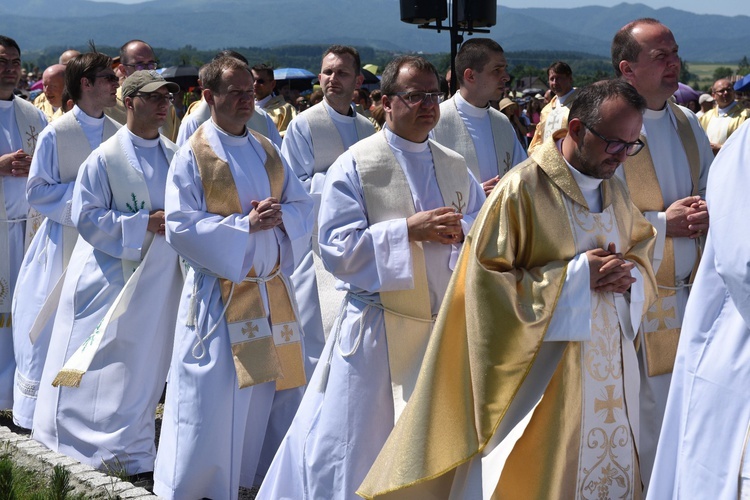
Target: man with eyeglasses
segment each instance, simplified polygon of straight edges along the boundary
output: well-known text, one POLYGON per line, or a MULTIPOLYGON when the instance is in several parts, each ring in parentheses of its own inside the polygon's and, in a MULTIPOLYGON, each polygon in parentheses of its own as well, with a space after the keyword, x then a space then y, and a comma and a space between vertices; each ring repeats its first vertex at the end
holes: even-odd
POLYGON ((164 200, 167 171, 177 147, 159 133, 159 127, 167 120, 171 93, 180 89, 151 70, 133 72, 120 86, 127 115, 127 125, 95 149, 83 163, 74 184, 70 217, 80 234, 66 271, 33 421, 34 438, 49 448, 101 470, 122 470, 134 482, 148 486, 154 466, 154 412, 164 388, 172 350, 172 341, 182 281, 178 257, 165 238, 164 200))
POLYGON ((441 118, 434 132, 435 139, 440 143, 460 153, 465 159, 474 176, 482 183, 484 191, 488 196, 502 175, 527 158, 526 152, 518 140, 512 125, 505 115, 489 105, 489 101, 499 101, 504 94, 506 84, 510 79, 507 70, 507 63, 502 47, 492 39, 474 38, 463 43, 456 57, 455 64, 460 87, 453 97, 441 104, 441 118))
MULTIPOLYGON (((151 46, 141 40, 136 40, 127 41, 120 49, 120 64, 114 69, 121 82, 136 71, 149 70, 157 70, 158 62, 151 46)), ((167 119, 162 126, 160 132, 171 141, 176 141, 180 127, 180 120, 173 105, 170 103, 167 119)), ((120 91, 118 90, 116 105, 106 109, 105 113, 114 120, 124 125, 127 119, 127 111, 120 91)))
POLYGON ((583 491, 605 492, 605 498, 642 498, 638 465, 638 390, 640 378, 635 348, 637 325, 657 292, 650 260, 657 233, 632 202, 626 187, 614 174, 622 162, 640 152, 639 136, 645 102, 632 86, 619 80, 597 82, 581 90, 570 110, 567 131, 547 140, 532 155, 500 180, 468 235, 436 323, 413 397, 358 492, 368 498, 432 498, 429 493, 440 492, 440 498, 574 498, 583 491))
POLYGON ((103 110, 115 102, 118 80, 111 68, 111 60, 106 54, 90 52, 73 58, 65 68, 65 85, 75 104, 72 110, 50 124, 39 136, 26 187, 28 202, 45 217, 24 258, 19 275, 17 291, 13 300, 14 346, 17 366, 15 377, 13 415, 15 424, 31 430, 36 405, 40 381, 47 354, 53 324, 51 311, 55 310, 60 299, 58 282, 68 264, 79 234, 71 218, 71 209, 74 183, 81 166, 92 151, 116 132, 120 125, 104 115, 103 110), (49 320, 40 322, 32 333, 34 325, 39 315, 49 320))
POLYGON ((256 468, 277 394, 304 388, 310 375, 304 367, 304 349, 294 296, 288 278, 306 250, 312 225, 312 200, 270 140, 260 134, 249 130, 246 124, 253 111, 253 78, 248 66, 233 56, 214 59, 202 72, 203 95, 211 110, 211 119, 203 124, 177 152, 167 181, 166 214, 168 241, 189 263, 176 324, 174 348, 155 475, 155 492, 163 499, 205 498, 236 500, 240 486, 253 487, 256 468))
POLYGON ((274 71, 272 67, 265 64, 256 64, 251 68, 254 80, 255 102, 255 106, 264 110, 271 116, 282 138, 285 134, 286 130, 291 122, 297 114, 296 110, 292 104, 286 102, 283 96, 275 94, 274 90, 276 86, 276 82, 274 78, 274 71))
POLYGON ((401 55, 384 68, 381 85, 387 128, 357 143, 337 159, 326 174, 319 217, 321 258, 337 279, 338 288, 347 290, 334 330, 330 332, 322 356, 291 427, 256 498, 335 499, 356 499, 356 490, 410 398, 432 327, 464 238, 485 198, 480 185, 471 175, 462 156, 427 138, 438 121, 442 99, 437 72, 432 64, 420 57, 401 55))
POLYGON ((700 117, 700 124, 705 130, 711 144, 712 149, 716 155, 730 135, 735 132, 744 121, 750 116, 750 112, 735 100, 736 95, 732 83, 727 79, 719 79, 712 85, 712 94, 717 105, 700 117))
POLYGON ((654 252, 654 260, 660 296, 642 321, 642 339, 639 357, 642 379, 640 394, 640 445, 639 454, 643 483, 648 485, 667 398, 683 315, 694 272, 700 258, 702 238, 708 230, 709 216, 704 198, 708 171, 714 156, 705 133, 693 113, 671 102, 670 98, 678 88, 680 61, 677 44, 671 31, 657 20, 647 18, 633 21, 619 30, 612 42, 612 62, 617 76, 633 85, 647 101, 640 138, 646 145, 642 153, 626 161, 618 174, 626 181, 635 204, 655 227, 658 235, 654 252))
POLYGON ((13 407, 14 366, 11 303, 24 253, 31 238, 41 222, 41 216, 28 205, 25 193, 26 182, 38 134, 48 125, 43 113, 26 100, 16 97, 14 91, 21 78, 21 55, 19 46, 13 39, 0 35, 0 409, 9 409, 13 407))

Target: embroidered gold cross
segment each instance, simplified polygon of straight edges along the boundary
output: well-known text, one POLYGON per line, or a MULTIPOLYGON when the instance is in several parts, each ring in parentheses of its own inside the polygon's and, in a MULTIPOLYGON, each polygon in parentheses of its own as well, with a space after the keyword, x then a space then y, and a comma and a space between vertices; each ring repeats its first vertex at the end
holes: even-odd
POLYGON ((246 327, 243 327, 241 331, 246 337, 250 339, 255 338, 255 333, 259 331, 259 329, 258 325, 247 322, 245 326, 246 327))
POLYGON ((280 333, 286 342, 289 342, 290 339, 294 334, 293 330, 290 328, 288 324, 283 326, 284 327, 280 333))
POLYGON ((36 142, 37 142, 38 134, 35 127, 30 125, 29 127, 29 131, 26 132, 27 140, 27 144, 32 152, 35 148, 36 142))
POLYGON ((665 329, 669 328, 666 322, 667 319, 675 319, 675 308, 666 309, 662 307, 664 303, 664 300, 661 300, 654 305, 647 313, 647 319, 650 320, 657 319, 658 323, 657 330, 665 329))
POLYGON ((605 385, 606 393, 606 400, 603 400, 596 398, 594 407, 595 413, 606 409, 607 415, 604 421, 606 423, 611 423, 615 422, 614 413, 615 408, 623 409, 623 401, 621 397, 614 400, 614 393, 615 385, 605 385))
POLYGON ((463 200, 463 196, 461 192, 460 191, 456 191, 457 202, 452 203, 452 205, 456 210, 459 213, 463 213, 463 209, 467 206, 461 201, 463 200))

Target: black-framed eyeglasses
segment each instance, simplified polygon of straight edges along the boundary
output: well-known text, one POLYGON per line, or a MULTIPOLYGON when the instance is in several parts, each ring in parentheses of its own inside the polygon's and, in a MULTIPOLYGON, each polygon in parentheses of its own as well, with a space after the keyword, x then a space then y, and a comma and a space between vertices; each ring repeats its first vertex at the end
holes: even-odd
POLYGON ((411 104, 415 105, 424 102, 428 104, 440 104, 445 98, 445 94, 441 92, 410 91, 412 92, 396 92, 389 95, 391 95, 400 97, 411 104))
POLYGON ((158 105, 165 101, 169 103, 173 103, 174 99, 174 95, 171 93, 163 94, 156 92, 150 93, 137 93, 132 96, 135 97, 139 97, 152 104, 158 105))
POLYGON ((144 70, 154 70, 158 68, 158 63, 155 61, 149 61, 145 62, 131 64, 121 63, 123 66, 135 68, 135 70, 139 71, 144 70))
POLYGON ((588 130, 593 134, 606 143, 605 152, 614 155, 621 153, 624 149, 627 156, 635 156, 642 150, 645 144, 639 139, 634 142, 627 142, 619 140, 614 140, 606 138, 594 130, 585 123, 581 122, 587 130, 588 130))
POLYGON ((107 81, 109 83, 117 83, 119 82, 119 78, 113 73, 105 73, 103 74, 95 74, 93 78, 92 83, 96 80, 99 79, 103 79, 107 81))

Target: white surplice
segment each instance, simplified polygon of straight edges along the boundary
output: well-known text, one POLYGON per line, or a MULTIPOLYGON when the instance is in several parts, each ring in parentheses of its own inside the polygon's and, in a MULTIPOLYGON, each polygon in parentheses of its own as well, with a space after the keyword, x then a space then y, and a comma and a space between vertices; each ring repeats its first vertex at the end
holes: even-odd
POLYGON ((667 406, 648 495, 649 500, 695 498, 728 499, 747 498, 750 494, 750 454, 748 450, 748 431, 750 427, 750 291, 750 240, 744 232, 749 207, 750 173, 747 168, 750 161, 750 126, 747 121, 725 143, 712 166, 707 189, 707 199, 711 220, 704 253, 686 308, 667 406))
MULTIPOLYGON (((177 254, 166 246, 163 237, 146 231, 150 213, 143 209, 133 213, 120 212, 114 206, 110 181, 102 152, 105 143, 90 155, 80 170, 73 189, 71 216, 80 234, 68 266, 40 385, 33 425, 33 437, 49 448, 101 469, 121 467, 129 474, 152 471, 155 456, 154 435, 154 410, 163 391, 169 365, 179 289, 181 282, 177 254), (158 246, 162 251, 157 262, 163 269, 159 282, 155 282, 145 297, 134 298, 129 311, 117 320, 117 337, 104 340, 88 371, 84 374, 79 387, 52 387, 52 382, 64 364, 94 331, 125 285, 122 260, 139 261, 150 247, 158 246)), ((168 164, 168 152, 158 139, 148 140, 135 136, 124 126, 108 141, 118 141, 131 166, 143 174, 153 211, 162 208, 168 164)))
MULTIPOLYGON (((204 124, 206 137, 214 152, 229 164, 244 212, 225 217, 207 212, 201 177, 189 143, 182 147, 172 162, 166 192, 167 237, 169 242, 190 265, 181 298, 176 325, 175 344, 170 373, 159 449, 155 472, 155 493, 164 498, 199 498, 230 499, 237 498, 239 486, 252 486, 275 392, 275 381, 239 389, 217 276, 239 283, 245 278, 252 266, 259 277, 270 276, 279 258, 281 273, 289 277, 306 248, 312 226, 312 200, 286 163, 283 192, 280 200, 285 231, 279 228, 249 233, 249 215, 252 200, 262 200, 270 196, 270 186, 264 165, 266 155, 260 143, 251 135, 233 136, 222 131, 210 120, 204 124), (190 298, 195 292, 196 326, 187 326, 190 298), (206 352, 202 357, 197 335, 204 337, 214 328, 213 334, 202 341, 206 352)), ((261 292, 267 311, 266 286, 260 286, 261 292)))
MULTIPOLYGON (((7 231, 1 231, 0 241, 7 239, 9 246, 10 282, 8 287, 2 286, 1 294, 10 303, 24 255, 26 224, 29 208, 26 196, 26 177, 0 176, 0 187, 3 191, 7 218, 9 222, 7 231)), ((11 312, 0 313, 0 409, 11 409, 13 405, 13 393, 15 364, 11 312)), ((27 139, 18 129, 15 106, 20 105, 34 106, 29 102, 15 103, 17 96, 8 101, 0 100, 0 156, 23 149, 27 139)), ((48 123, 41 110, 33 108, 39 115, 38 134, 42 131, 48 123)))
MULTIPOLYGON (((52 322, 48 323, 33 345, 29 338, 29 333, 48 296, 64 271, 63 226, 74 227, 71 217, 71 207, 74 182, 62 182, 58 156, 57 130, 51 125, 40 134, 29 174, 27 186, 27 199, 30 205, 46 217, 32 241, 22 263, 13 304, 13 324, 15 358, 17 363, 14 390, 13 418, 15 423, 25 428, 31 429, 39 384, 49 344, 52 322)), ((90 117, 75 105, 71 111, 89 143, 89 153, 99 146, 104 138, 103 133, 105 117, 97 118, 90 117)))
MULTIPOLYGON (((665 207, 669 207, 673 202, 691 195, 692 191, 691 175, 687 157, 678 134, 676 120, 669 105, 661 111, 645 109, 641 133, 647 138, 665 207)), ((646 374, 646 345, 642 341, 639 353, 639 360, 641 372, 640 411, 641 433, 639 451, 642 478, 644 485, 648 485, 664 413, 671 377, 671 373, 651 377, 646 374)), ((687 117, 694 135, 700 156, 700 171, 698 192, 701 196, 705 195, 709 168, 714 157, 707 137, 694 114, 685 108, 679 108, 687 117)), ((695 240, 687 238, 673 238, 676 280, 687 282, 699 257, 696 249, 695 240)), ((663 256, 666 228, 666 212, 645 212, 644 216, 657 229, 657 238, 654 250, 654 267, 657 271, 663 256)), ((682 319, 689 294, 689 287, 681 287, 677 292, 677 317, 682 319)), ((616 174, 624 179, 625 175, 621 167, 616 174)))
MULTIPOLYGON (((321 358, 290 429, 276 455, 258 495, 257 499, 355 499, 355 492, 394 426, 394 410, 383 312, 379 307, 379 292, 413 288, 412 263, 406 219, 394 219, 369 226, 362 188, 352 154, 347 152, 330 168, 326 176, 319 219, 321 257, 337 279, 337 287, 349 292, 337 319, 337 329, 329 335, 321 358)), ((445 206, 438 186, 428 142, 412 143, 396 136, 386 129, 386 138, 405 174, 411 189, 416 212, 445 206)), ((432 314, 437 314, 461 246, 427 242, 423 244, 432 314)), ((461 226, 466 235, 485 197, 480 184, 471 176, 471 189, 461 226)))

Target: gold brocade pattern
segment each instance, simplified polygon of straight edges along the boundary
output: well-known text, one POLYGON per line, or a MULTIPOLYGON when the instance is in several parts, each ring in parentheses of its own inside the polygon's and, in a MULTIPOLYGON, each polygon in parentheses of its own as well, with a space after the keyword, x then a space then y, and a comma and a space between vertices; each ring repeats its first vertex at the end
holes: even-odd
MULTIPOLYGON (((542 394, 525 388, 525 381, 539 354, 550 319, 555 309, 570 260, 580 252, 572 234, 570 216, 565 208, 566 198, 587 207, 584 197, 553 142, 549 140, 528 159, 503 178, 485 203, 466 240, 432 335, 414 394, 357 493, 366 498, 387 498, 392 491, 400 494, 399 498, 420 498, 420 494, 445 478, 449 482, 453 470, 480 455, 498 428, 512 428, 517 421, 504 422, 510 405, 520 399, 538 401, 542 394), (503 335, 493 335, 500 324, 503 335)), ((589 404, 607 397, 607 391, 584 392, 581 386, 583 367, 582 343, 555 343, 565 350, 521 439, 514 446, 498 485, 499 499, 576 498, 579 454, 584 437, 580 422, 584 394, 591 396, 589 404), (507 479, 518 489, 503 488, 507 479)), ((612 230, 620 235, 615 242, 627 260, 635 262, 643 276, 647 305, 655 295, 655 282, 650 263, 655 235, 653 228, 630 202, 625 187, 615 178, 602 183, 602 202, 618 216, 612 230)), ((621 458, 620 435, 606 434, 618 446, 610 449, 622 467, 631 466, 630 485, 639 484, 637 468, 621 458)), ((615 399, 623 397, 620 389, 610 403, 615 419, 619 418, 615 399)), ((597 456, 595 448, 584 467, 593 471, 597 456)), ((590 410, 602 423, 610 412, 590 410)), ((611 350, 612 340, 594 344, 611 350)), ((600 482, 608 481, 599 466, 600 482)), ((601 383, 618 386, 617 382, 601 383)))

